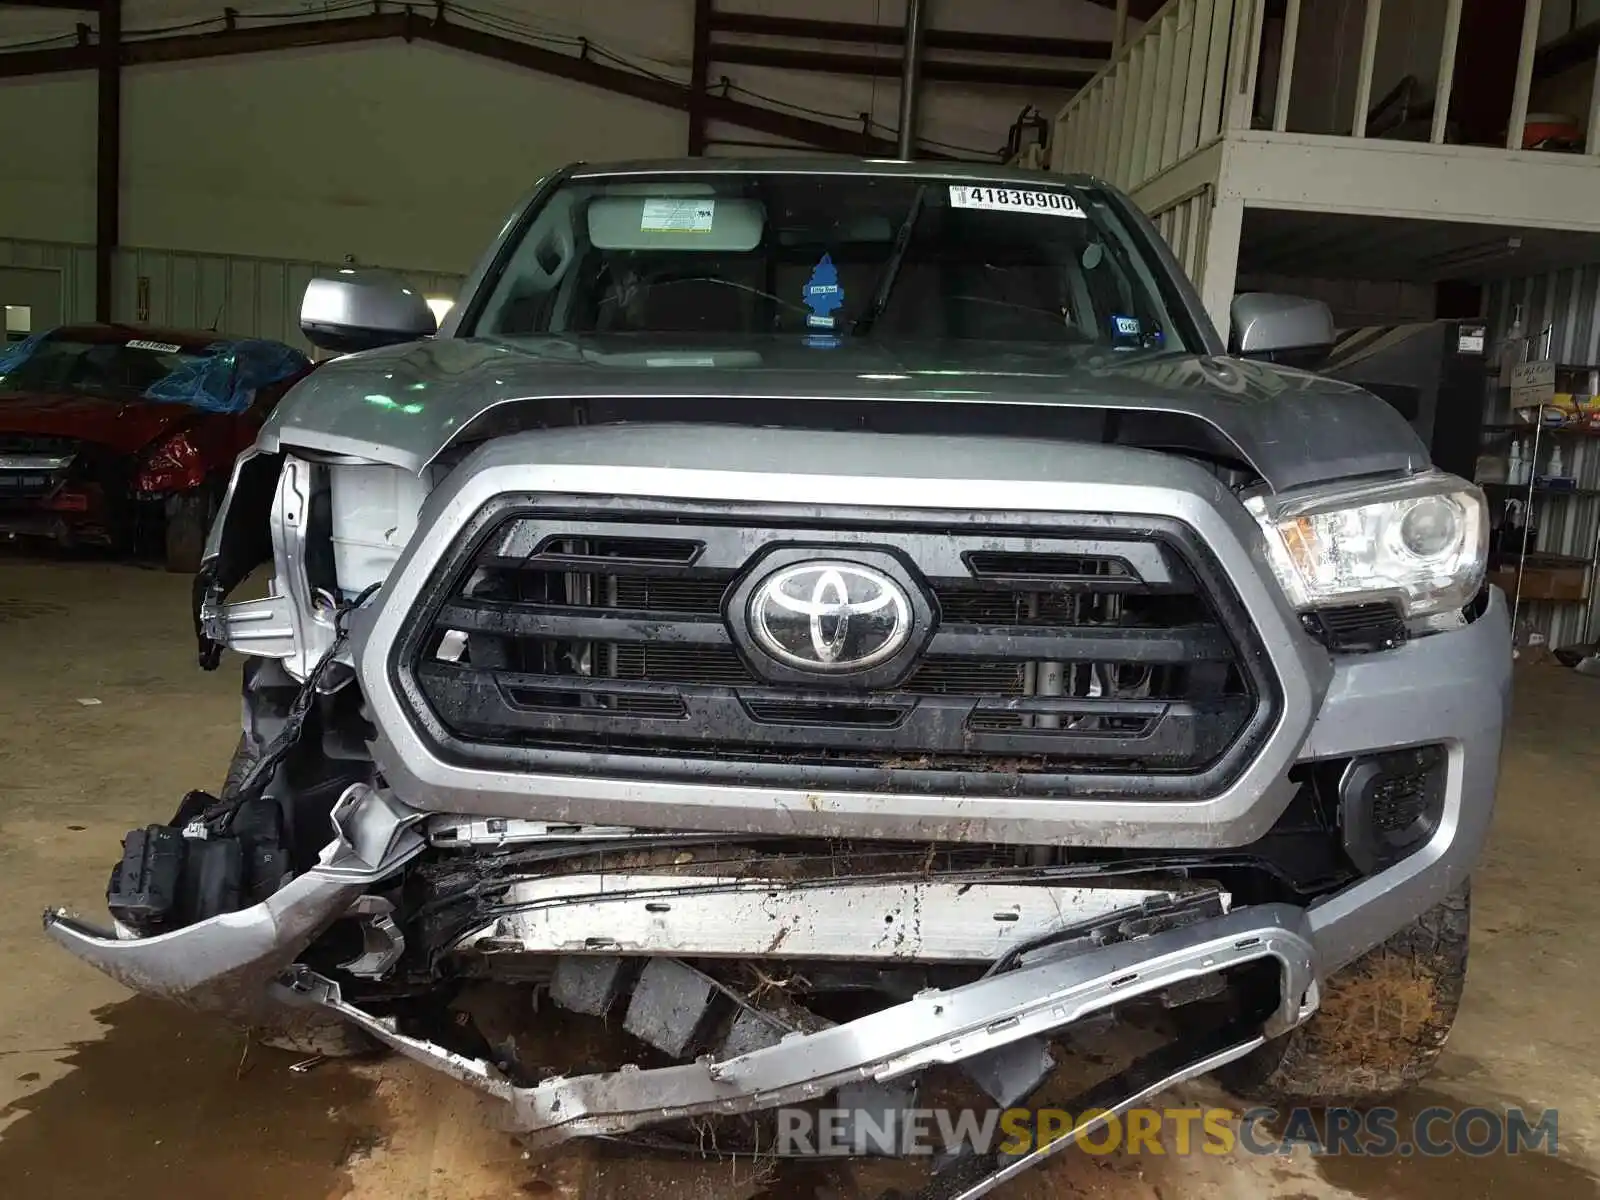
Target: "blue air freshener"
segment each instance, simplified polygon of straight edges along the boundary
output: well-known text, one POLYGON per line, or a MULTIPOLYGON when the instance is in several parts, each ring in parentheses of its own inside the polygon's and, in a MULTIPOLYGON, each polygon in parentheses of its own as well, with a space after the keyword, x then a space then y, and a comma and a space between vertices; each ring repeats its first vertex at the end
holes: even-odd
POLYGON ((845 304, 845 294, 838 280, 838 274, 829 254, 824 254, 814 270, 802 293, 803 303, 810 311, 807 321, 808 327, 818 329, 833 329, 836 324, 834 313, 845 304))

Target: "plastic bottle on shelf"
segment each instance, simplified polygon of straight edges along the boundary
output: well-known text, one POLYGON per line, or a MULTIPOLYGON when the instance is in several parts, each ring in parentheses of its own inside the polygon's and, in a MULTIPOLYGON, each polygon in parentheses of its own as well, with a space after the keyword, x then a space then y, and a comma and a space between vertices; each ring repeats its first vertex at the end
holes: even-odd
POLYGON ((1507 469, 1506 481, 1509 486, 1516 486, 1520 484, 1523 465, 1521 440, 1514 440, 1511 446, 1507 469))
POLYGON ((1548 462, 1547 476, 1557 479, 1563 475, 1563 463, 1560 446, 1556 445, 1548 462))
POLYGON ((1522 305, 1514 305, 1512 322, 1502 340, 1499 350, 1497 366, 1500 386, 1505 387, 1510 385, 1511 376, 1516 366, 1522 363, 1527 351, 1526 338, 1522 321, 1522 305))

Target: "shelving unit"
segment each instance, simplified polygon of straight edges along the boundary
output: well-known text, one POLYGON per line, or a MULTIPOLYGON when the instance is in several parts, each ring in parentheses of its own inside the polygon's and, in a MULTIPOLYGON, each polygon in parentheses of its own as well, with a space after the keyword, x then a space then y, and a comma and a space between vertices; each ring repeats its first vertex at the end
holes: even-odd
MULTIPOLYGON (((1600 428, 1526 423, 1485 424, 1482 431, 1484 456, 1509 461, 1512 444, 1521 443, 1534 466, 1527 482, 1479 481, 1491 503, 1491 575, 1512 597, 1514 622, 1531 615, 1555 645, 1591 641, 1600 594, 1600 449, 1600 428), (1556 447, 1561 447, 1563 483, 1552 483, 1547 472, 1556 447)), ((1500 400, 1510 402, 1506 389, 1500 389, 1500 400)))

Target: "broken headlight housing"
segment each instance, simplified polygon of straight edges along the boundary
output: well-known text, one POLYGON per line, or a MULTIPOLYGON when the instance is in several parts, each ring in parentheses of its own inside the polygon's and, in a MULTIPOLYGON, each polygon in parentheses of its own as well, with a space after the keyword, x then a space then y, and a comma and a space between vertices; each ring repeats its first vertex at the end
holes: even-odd
POLYGON ((1270 562, 1292 605, 1300 610, 1372 601, 1397 601, 1406 617, 1420 617, 1464 608, 1484 585, 1489 535, 1488 507, 1482 492, 1463 479, 1432 470, 1403 480, 1323 488, 1283 497, 1259 494, 1246 498, 1246 505, 1263 528, 1270 562))

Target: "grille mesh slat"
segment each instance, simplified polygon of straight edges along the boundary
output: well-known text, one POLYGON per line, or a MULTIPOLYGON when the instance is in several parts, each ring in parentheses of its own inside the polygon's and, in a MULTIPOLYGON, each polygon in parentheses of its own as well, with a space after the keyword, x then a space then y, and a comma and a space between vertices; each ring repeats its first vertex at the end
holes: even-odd
POLYGON ((758 681, 731 647, 712 647, 631 644, 615 646, 617 678, 665 683, 725 686, 754 686, 758 681))
POLYGON ((0 433, 0 454, 44 454, 61 455, 76 454, 80 449, 80 443, 75 439, 61 436, 9 433, 0 433))
POLYGON ((720 612, 722 598, 730 581, 719 576, 708 579, 655 578, 623 575, 615 577, 616 606, 621 608, 655 612, 674 612, 703 615, 714 615, 720 612))

